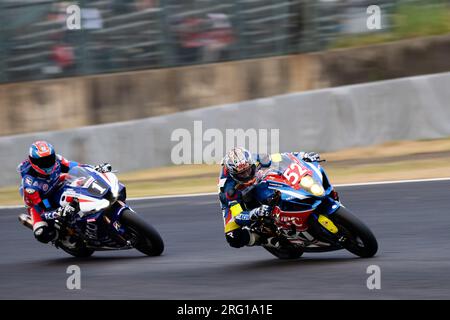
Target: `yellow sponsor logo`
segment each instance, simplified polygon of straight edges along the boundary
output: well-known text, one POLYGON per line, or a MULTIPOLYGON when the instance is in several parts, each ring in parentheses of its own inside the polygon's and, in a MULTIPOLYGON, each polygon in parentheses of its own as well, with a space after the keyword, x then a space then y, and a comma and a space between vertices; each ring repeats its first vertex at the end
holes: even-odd
POLYGON ((338 228, 335 225, 330 219, 323 215, 319 215, 318 220, 321 225, 326 229, 332 233, 335 234, 338 232, 338 228))

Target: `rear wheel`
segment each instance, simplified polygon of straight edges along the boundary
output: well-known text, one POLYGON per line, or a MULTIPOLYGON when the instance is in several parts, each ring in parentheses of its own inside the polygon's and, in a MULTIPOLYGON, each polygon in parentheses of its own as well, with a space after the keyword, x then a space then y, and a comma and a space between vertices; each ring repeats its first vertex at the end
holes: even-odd
POLYGON ((273 255, 282 260, 294 260, 299 258, 303 255, 303 251, 301 249, 295 248, 288 248, 282 247, 278 248, 262 246, 265 249, 273 255))
POLYGON ((164 244, 162 239, 158 232, 140 216, 130 210, 125 209, 122 215, 120 221, 128 231, 134 235, 136 241, 134 247, 139 251, 149 256, 157 256, 161 255, 164 249, 164 244))
POLYGON ((336 225, 340 232, 346 239, 341 244, 345 249, 358 256, 364 258, 369 258, 374 256, 378 249, 378 244, 376 238, 368 227, 348 210, 341 206, 335 213, 329 216, 329 217, 336 225))

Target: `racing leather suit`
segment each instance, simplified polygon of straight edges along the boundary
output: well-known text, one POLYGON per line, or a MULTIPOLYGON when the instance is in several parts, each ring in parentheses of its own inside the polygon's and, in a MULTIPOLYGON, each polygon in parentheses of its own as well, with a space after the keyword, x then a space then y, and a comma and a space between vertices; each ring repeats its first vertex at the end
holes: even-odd
MULTIPOLYGON (((253 211, 257 209, 261 204, 253 199, 243 199, 243 192, 249 187, 256 182, 256 179, 244 184, 240 184, 233 179, 227 171, 227 169, 223 164, 218 184, 219 190, 219 196, 224 222, 225 236, 227 241, 231 247, 239 248, 245 246, 260 245, 258 237, 245 227, 251 224, 252 220, 253 211)), ((257 171, 261 169, 270 167, 272 162, 270 155, 264 154, 260 154, 253 156, 256 161, 257 171)), ((296 152, 292 152, 292 155, 302 160, 317 161, 320 155, 314 153, 296 152)))
POLYGON ((19 191, 24 201, 33 224, 33 231, 42 226, 47 226, 47 220, 53 220, 55 214, 54 210, 59 207, 60 188, 64 178, 63 173, 67 173, 71 168, 77 166, 78 162, 69 161, 57 154, 55 170, 48 176, 43 176, 35 171, 28 160, 23 161, 18 167, 18 171, 20 174, 22 179, 19 191))

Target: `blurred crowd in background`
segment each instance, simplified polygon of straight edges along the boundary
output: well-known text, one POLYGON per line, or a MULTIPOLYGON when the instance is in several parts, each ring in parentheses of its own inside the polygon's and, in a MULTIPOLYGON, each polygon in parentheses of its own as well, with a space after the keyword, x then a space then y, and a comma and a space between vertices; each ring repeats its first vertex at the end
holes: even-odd
POLYGON ((382 42, 417 36, 450 33, 450 0, 404 0, 382 1, 349 0, 107 0, 52 1, 48 0, 0 0, 0 82, 11 82, 152 68, 159 68, 271 56, 382 42), (380 5, 382 30, 369 30, 366 25, 368 5, 380 5), (67 28, 67 8, 74 4, 81 8, 81 30, 71 30, 67 28))

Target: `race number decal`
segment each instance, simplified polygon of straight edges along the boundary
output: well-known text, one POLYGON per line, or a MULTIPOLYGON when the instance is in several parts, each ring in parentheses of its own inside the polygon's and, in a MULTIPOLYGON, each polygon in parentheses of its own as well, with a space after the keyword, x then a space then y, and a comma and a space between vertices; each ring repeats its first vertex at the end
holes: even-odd
POLYGON ((309 171, 298 164, 296 163, 291 163, 289 167, 284 171, 283 176, 288 180, 290 184, 294 186, 298 184, 303 175, 304 175, 309 171))
POLYGON ((94 181, 91 186, 94 189, 99 191, 101 195, 102 194, 106 191, 107 188, 103 188, 95 181, 94 181))

